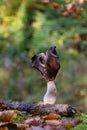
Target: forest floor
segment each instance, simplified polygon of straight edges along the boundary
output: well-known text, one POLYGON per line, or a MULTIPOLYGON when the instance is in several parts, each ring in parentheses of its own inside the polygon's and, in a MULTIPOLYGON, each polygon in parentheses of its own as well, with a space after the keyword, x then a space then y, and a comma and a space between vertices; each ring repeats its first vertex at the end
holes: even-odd
POLYGON ((45 106, 46 105, 37 105, 38 103, 33 105, 33 104, 22 102, 11 102, 7 101, 7 105, 6 103, 1 101, 0 106, 0 130, 10 130, 14 129, 15 130, 87 130, 87 115, 79 112, 77 109, 71 106, 65 104, 61 104, 51 105, 53 106, 49 105, 45 106), (47 113, 42 113, 45 111, 47 113), (12 105, 13 103, 13 107, 12 109, 12 105), (10 107, 9 105, 10 103, 10 107), (61 105, 61 107, 59 106, 61 105), (25 111, 24 109, 25 107, 25 111), (26 111, 27 110, 29 111, 26 111))

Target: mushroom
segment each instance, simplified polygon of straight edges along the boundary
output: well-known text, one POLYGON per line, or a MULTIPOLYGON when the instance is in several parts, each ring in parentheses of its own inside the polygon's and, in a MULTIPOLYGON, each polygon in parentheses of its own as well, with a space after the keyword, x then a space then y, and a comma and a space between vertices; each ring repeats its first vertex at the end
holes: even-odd
POLYGON ((37 54, 32 57, 32 66, 38 70, 39 70, 42 75, 43 76, 47 83, 47 91, 45 95, 43 100, 44 102, 44 104, 54 104, 56 101, 57 91, 56 86, 54 82, 55 79, 58 72, 60 68, 59 57, 56 51, 56 47, 54 46, 55 47, 51 47, 47 49, 46 54, 44 53, 37 54))

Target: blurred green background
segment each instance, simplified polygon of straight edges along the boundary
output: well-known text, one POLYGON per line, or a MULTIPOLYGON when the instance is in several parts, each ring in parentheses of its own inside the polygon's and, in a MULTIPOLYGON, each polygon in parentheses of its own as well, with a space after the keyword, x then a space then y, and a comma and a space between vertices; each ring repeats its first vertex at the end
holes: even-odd
POLYGON ((32 67, 31 62, 31 58, 34 54, 46 51, 48 47, 53 46, 57 46, 57 51, 60 57, 61 68, 56 78, 56 82, 58 93, 57 99, 57 103, 67 103, 79 108, 82 112, 83 111, 87 112, 87 2, 84 0, 74 0, 75 3, 74 8, 70 8, 69 4, 72 6, 73 1, 69 0, 0 0, 0 99, 11 100, 22 100, 30 102, 36 102, 42 100, 46 90, 46 83, 39 72, 32 67), (75 9, 80 9, 79 14, 75 9), (66 10, 68 10, 68 15, 66 10))

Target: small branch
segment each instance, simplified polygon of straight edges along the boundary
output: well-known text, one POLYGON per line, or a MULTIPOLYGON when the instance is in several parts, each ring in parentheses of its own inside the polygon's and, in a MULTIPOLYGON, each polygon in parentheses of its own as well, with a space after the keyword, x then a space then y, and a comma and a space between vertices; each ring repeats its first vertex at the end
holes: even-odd
MULTIPOLYGON (((43 115, 51 113, 56 113, 61 115, 62 116, 72 116, 76 114, 77 113, 79 113, 79 111, 75 108, 69 105, 65 104, 57 104, 53 105, 47 104, 49 105, 43 105, 43 103, 35 103, 35 104, 23 102, 17 101, 4 101, 0 100, 0 104, 4 103, 7 107, 7 109, 15 110, 24 111, 28 113, 28 114, 39 115, 43 115)), ((1 106, 0 108, 1 110, 1 106)))

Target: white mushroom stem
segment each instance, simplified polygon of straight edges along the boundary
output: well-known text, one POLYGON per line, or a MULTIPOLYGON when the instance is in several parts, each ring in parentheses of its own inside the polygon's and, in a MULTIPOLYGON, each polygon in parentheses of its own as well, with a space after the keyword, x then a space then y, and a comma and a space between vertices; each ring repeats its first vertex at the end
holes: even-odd
POLYGON ((43 100, 44 102, 44 104, 55 104, 56 100, 57 92, 56 86, 54 82, 55 81, 48 81, 47 84, 47 90, 43 100))

